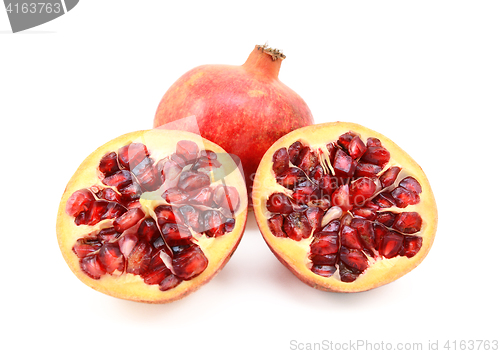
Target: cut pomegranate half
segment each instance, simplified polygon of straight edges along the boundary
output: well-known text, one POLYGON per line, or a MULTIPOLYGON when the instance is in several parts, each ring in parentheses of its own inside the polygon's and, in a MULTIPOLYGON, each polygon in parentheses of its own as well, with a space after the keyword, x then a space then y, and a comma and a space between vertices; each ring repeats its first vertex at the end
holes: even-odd
POLYGON ((77 277, 86 284, 99 291, 120 298, 143 302, 162 303, 180 299, 207 282, 226 264, 241 239, 247 218, 247 192, 243 174, 230 155, 217 145, 191 133, 161 129, 131 133, 112 140, 95 151, 83 162, 69 182, 61 200, 57 222, 58 241, 64 258, 77 277))
POLYGON ((355 292, 367 290, 386 284, 404 275, 421 263, 432 245, 437 227, 437 209, 433 194, 426 176, 416 162, 399 147, 383 135, 356 124, 336 122, 306 127, 290 133, 278 140, 265 154, 257 171, 253 188, 253 203, 256 219, 265 241, 279 260, 304 282, 318 289, 339 292, 355 292))

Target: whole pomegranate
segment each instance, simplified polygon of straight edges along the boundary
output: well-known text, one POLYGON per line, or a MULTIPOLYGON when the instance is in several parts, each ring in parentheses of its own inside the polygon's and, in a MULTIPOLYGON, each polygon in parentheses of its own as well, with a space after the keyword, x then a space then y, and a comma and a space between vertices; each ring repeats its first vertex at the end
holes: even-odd
POLYGON ((164 95, 157 109, 153 127, 158 127, 169 123, 169 129, 187 130, 198 134, 205 138, 215 142, 228 152, 237 155, 242 163, 248 188, 250 192, 256 170, 263 155, 272 144, 282 136, 298 128, 313 124, 313 117, 308 107, 302 98, 278 79, 281 62, 285 57, 280 51, 264 46, 255 47, 244 64, 240 66, 228 65, 205 65, 192 69, 177 80, 164 95), (197 119, 187 123, 185 121, 174 121, 194 115, 197 119))

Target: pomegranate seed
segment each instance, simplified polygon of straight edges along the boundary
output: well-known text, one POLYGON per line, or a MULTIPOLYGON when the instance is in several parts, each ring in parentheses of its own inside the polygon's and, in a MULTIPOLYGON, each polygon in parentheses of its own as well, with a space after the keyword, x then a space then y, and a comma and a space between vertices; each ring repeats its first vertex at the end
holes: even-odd
POLYGON ((396 203, 394 199, 390 193, 389 193, 384 192, 379 194, 371 200, 375 203, 375 204, 381 208, 388 208, 392 207, 396 203))
POLYGON ((309 258, 314 265, 335 265, 337 262, 338 255, 337 253, 331 254, 320 255, 310 253, 309 258))
POLYGON ((119 238, 118 243, 120 250, 124 256, 124 257, 128 258, 132 251, 136 245, 139 239, 138 238, 135 234, 126 234, 119 238))
POLYGON ((333 167, 336 176, 343 177, 353 177, 356 167, 356 161, 352 160, 354 159, 342 150, 340 148, 336 153, 333 163, 333 167))
POLYGON ((295 165, 299 168, 303 170, 306 174, 310 173, 319 163, 319 158, 315 152, 313 151, 308 147, 304 147, 299 153, 295 161, 295 165))
POLYGON ((94 255, 89 255, 81 259, 80 260, 80 266, 83 272, 89 276, 90 277, 97 280, 107 272, 99 262, 96 254, 92 254, 94 255))
POLYGON ((319 189, 317 185, 307 179, 306 181, 299 183, 294 189, 292 196, 292 198, 300 204, 306 204, 313 200, 319 199, 319 189))
POLYGON ((318 165, 312 169, 308 175, 311 180, 316 183, 319 184, 322 179, 324 178, 325 174, 322 166, 320 165, 318 165))
POLYGON ((420 215, 416 212, 403 212, 396 216, 393 226, 393 228, 403 233, 412 234, 420 231, 422 224, 422 219, 420 215))
POLYGON ((340 228, 340 221, 338 220, 333 220, 323 227, 322 231, 329 232, 338 232, 340 228))
POLYGON ((403 245, 403 236, 392 232, 390 232, 383 236, 379 251, 382 256, 386 258, 393 258, 399 254, 403 245))
POLYGON ((351 222, 350 226, 356 230, 364 246, 369 249, 374 249, 376 245, 375 240, 375 236, 374 232, 373 225, 370 221, 358 218, 354 218, 351 222))
POLYGON ((356 280, 360 274, 361 272, 355 269, 351 269, 346 266, 343 262, 339 262, 339 272, 340 278, 342 282, 352 282, 356 280))
POLYGON ((349 249, 345 247, 340 247, 340 257, 341 261, 345 263, 348 267, 353 268, 361 272, 368 268, 368 259, 363 252, 357 249, 349 249))
POLYGON ((285 217, 284 222, 283 228, 288 237, 294 240, 299 241, 310 236, 312 228, 307 218, 303 213, 299 212, 293 212, 285 217))
POLYGON ((75 217, 79 214, 86 211, 90 208, 91 202, 95 201, 94 195, 87 189, 81 189, 74 192, 68 199, 66 205, 66 213, 71 216, 75 217))
POLYGON ((235 226, 235 219, 231 218, 228 218, 224 224, 225 232, 228 233, 233 231, 235 226))
POLYGON ((169 188, 171 189, 167 189, 162 195, 162 199, 163 197, 167 202, 172 203, 181 203, 185 201, 189 198, 189 194, 186 193, 177 188, 169 188))
POLYGON ((296 161, 299 155, 299 154, 303 147, 302 143, 301 143, 298 141, 297 141, 291 145, 288 150, 288 153, 290 161, 292 164, 297 165, 296 161))
POLYGON ((201 169, 207 171, 221 167, 222 165, 219 161, 215 160, 212 160, 207 157, 199 157, 195 162, 191 168, 191 170, 196 170, 196 171, 201 169))
POLYGON ((367 177, 361 177, 351 183, 350 190, 351 197, 353 202, 355 206, 363 206, 367 200, 373 196, 376 191, 377 187, 373 180, 367 177))
POLYGON ((150 217, 148 217, 143 220, 139 226, 138 230, 137 231, 138 237, 149 242, 161 236, 158 228, 154 219, 150 217))
POLYGON ((311 271, 316 274, 323 277, 329 277, 333 275, 336 271, 338 269, 333 265, 332 265, 313 264, 312 268, 311 266, 311 271))
POLYGON ((363 249, 363 247, 357 231, 349 226, 346 225, 342 227, 340 235, 341 239, 341 245, 348 248, 353 249, 359 249, 359 250, 363 249))
POLYGON ((367 148, 363 141, 361 140, 359 136, 354 136, 356 137, 353 137, 348 146, 349 155, 354 159, 358 159, 359 158, 366 152, 367 148))
POLYGON ((138 183, 134 182, 131 183, 123 187, 118 188, 118 189, 122 196, 125 201, 127 201, 138 200, 141 196, 143 191, 142 190, 138 183))
POLYGON ((97 256, 100 262, 107 273, 111 274, 115 271, 123 272, 124 268, 124 258, 119 246, 115 241, 114 243, 105 243, 101 248, 97 256))
POLYGON ((369 220, 373 221, 376 220, 377 216, 376 212, 373 209, 364 207, 359 207, 357 208, 353 208, 352 210, 352 214, 355 216, 363 218, 369 220))
POLYGON ((212 197, 212 189, 208 187, 200 189, 194 196, 192 196, 189 200, 190 204, 199 204, 207 206, 211 206, 213 198, 212 197))
POLYGON ((375 223, 373 224, 374 238, 374 244, 376 249, 380 249, 383 237, 389 233, 389 230, 384 226, 380 224, 375 223))
POLYGON ((184 167, 188 164, 185 158, 175 153, 170 156, 170 159, 177 164, 182 168, 184 167))
POLYGON ((208 237, 217 237, 221 236, 225 234, 225 219, 219 211, 213 210, 208 210, 203 213, 202 218, 202 228, 205 232, 208 237))
POLYGON ((161 227, 163 224, 168 223, 176 223, 176 217, 171 206, 165 205, 160 205, 155 208, 155 214, 157 218, 158 225, 161 227))
POLYGON ((377 213, 376 221, 388 227, 392 227, 393 224, 395 220, 397 214, 394 213, 389 211, 385 211, 387 212, 381 212, 377 213))
POLYGON ((183 171, 180 176, 178 184, 178 188, 184 191, 191 191, 198 190, 202 188, 210 186, 211 180, 210 182, 210 177, 206 174, 202 172, 190 171, 183 171))
POLYGON ((401 168, 396 166, 393 166, 389 168, 379 177, 383 189, 393 184, 395 181, 398 175, 401 170, 401 168))
POLYGON ((349 190, 349 186, 347 185, 342 185, 342 186, 335 190, 332 194, 331 201, 332 199, 332 205, 340 207, 343 211, 347 211, 352 209, 353 207, 350 200, 349 190))
POLYGON ((288 153, 286 147, 285 149, 284 147, 279 149, 274 153, 273 158, 273 166, 272 168, 275 174, 277 175, 283 172, 287 169, 289 168, 289 161, 290 161, 288 153))
POLYGON ((192 206, 188 205, 185 205, 181 207, 180 206, 179 211, 183 217, 185 223, 194 230, 197 231, 202 231, 200 225, 199 217, 200 215, 199 211, 192 206))
POLYGON ((413 177, 409 176, 405 178, 399 183, 399 186, 404 188, 409 191, 419 194, 423 191, 422 190, 421 186, 417 180, 413 177))
POLYGON ((182 171, 182 166, 180 166, 177 162, 173 161, 170 159, 165 159, 158 164, 161 166, 160 172, 161 170, 161 174, 162 182, 175 180, 180 174, 182 171))
POLYGON ((96 196, 101 199, 108 200, 106 201, 111 201, 122 204, 122 199, 121 195, 111 188, 103 188, 105 189, 101 189, 96 192, 96 196))
POLYGON ((410 258, 416 255, 419 251, 422 245, 422 238, 417 236, 406 236, 404 239, 404 251, 405 251, 404 255, 409 258, 410 258))
POLYGON ((114 152, 110 152, 102 157, 99 164, 99 169, 104 175, 105 176, 109 176, 113 174, 118 171, 119 171, 119 168, 117 158, 117 154, 114 152))
POLYGON ((337 232, 330 232, 322 231, 315 234, 314 239, 310 246, 310 250, 312 254, 319 255, 324 255, 337 253, 339 248, 339 238, 337 232))
POLYGON ((283 215, 278 214, 274 214, 269 220, 268 218, 268 225, 273 235, 277 237, 287 237, 283 230, 283 223, 284 219, 283 215))
POLYGON ((140 208, 134 208, 129 210, 125 213, 119 217, 113 222, 113 226, 117 231, 121 233, 126 230, 137 224, 140 220, 144 218, 145 214, 140 208))
POLYGON ((182 140, 176 143, 176 154, 183 157, 189 163, 193 163, 196 158, 197 158, 199 150, 198 146, 195 142, 187 140, 182 140))
POLYGON ((127 262, 127 273, 135 274, 136 275, 140 275, 147 271, 150 263, 151 257, 152 248, 151 248, 150 244, 144 241, 140 240, 136 245, 128 257, 127 262))
POLYGON ((371 137, 367 139, 367 146, 370 147, 380 147, 382 146, 381 141, 377 138, 375 138, 371 137))
POLYGON ((162 266, 156 267, 156 268, 148 271, 144 274, 142 276, 144 280, 145 283, 150 285, 159 284, 169 275, 173 273, 164 265, 162 266))
POLYGON ((320 188, 321 194, 324 196, 331 196, 332 192, 340 185, 337 184, 338 180, 339 179, 335 177, 328 174, 325 174, 318 182, 318 184, 320 188))
POLYGON ((350 142, 356 135, 351 132, 349 132, 342 134, 338 139, 337 144, 342 147, 346 150, 348 150, 350 142))
POLYGON ((183 249, 179 253, 174 253, 174 257, 172 261, 173 273, 179 278, 183 280, 188 280, 193 278, 200 274, 205 270, 208 265, 208 260, 205 256, 201 249, 196 245, 193 244, 188 247, 183 249))
POLYGON ((129 170, 134 167, 150 155, 145 145, 141 143, 132 143, 123 147, 118 150, 118 159, 120 163, 125 169, 129 170))
POLYGON ((121 234, 114 229, 113 227, 108 227, 110 228, 105 228, 99 231, 98 235, 97 233, 97 238, 102 242, 110 242, 116 240, 121 234))
POLYGON ((160 174, 154 165, 154 161, 150 158, 146 158, 133 168, 131 172, 135 175, 140 185, 142 190, 147 191, 153 191, 159 188, 162 183, 161 176, 160 174))
POLYGON ((306 209, 305 214, 312 228, 313 229, 317 229, 321 226, 322 218, 324 213, 320 208, 316 207, 308 207, 310 208, 306 209))
POLYGON ((126 212, 126 209, 121 205, 117 203, 104 201, 105 200, 98 200, 90 203, 90 206, 88 210, 77 215, 75 219, 75 225, 95 225, 102 220, 107 219, 111 219, 119 216, 126 212))
POLYGON ((159 290, 162 291, 166 291, 176 287, 177 286, 183 281, 173 274, 169 274, 159 285, 159 290))
POLYGON ((306 181, 307 177, 303 171, 295 167, 292 167, 279 174, 276 178, 277 183, 288 189, 292 189, 300 183, 306 181))
POLYGON ((78 258, 82 258, 98 250, 99 250, 102 245, 102 243, 96 238, 85 237, 77 240, 75 244, 72 249, 75 254, 76 254, 78 258))
POLYGON ((149 271, 165 266, 166 264, 162 258, 167 257, 170 261, 169 263, 171 263, 171 259, 173 257, 173 253, 170 248, 164 245, 157 249, 153 250, 150 263, 149 264, 149 271))
POLYGON ((217 160, 218 157, 216 153, 210 150, 201 150, 200 152, 200 156, 202 157, 206 157, 211 160, 217 160))
POLYGON ((223 185, 222 184, 215 187, 213 195, 213 199, 216 205, 228 210, 232 213, 239 207, 239 195, 238 191, 235 187, 223 185))
POLYGON ((323 226, 328 224, 333 220, 338 219, 342 216, 343 212, 341 208, 336 206, 329 208, 323 215, 322 219, 321 220, 321 225, 323 226))
POLYGON ((267 208, 270 212, 275 213, 288 214, 293 211, 293 207, 291 201, 289 197, 283 193, 273 193, 268 199, 266 203, 267 208))
POLYGON ((117 187, 119 189, 123 188, 132 183, 132 175, 129 171, 125 170, 121 170, 113 174, 106 177, 102 180, 102 181, 104 185, 117 187))
POLYGON ((390 158, 390 153, 388 150, 381 146, 369 146, 366 151, 364 155, 362 156, 361 160, 365 162, 381 166, 383 166, 389 162, 390 158))
POLYGON ((192 240, 192 235, 190 231, 185 226, 172 223, 166 223, 161 226, 161 232, 163 236, 165 241, 169 246, 180 245, 184 245, 190 243, 192 240))
POLYGON ((374 164, 366 163, 362 162, 358 162, 354 175, 354 177, 374 177, 379 173, 382 171, 382 167, 379 166, 374 164))
POLYGON ((409 205, 414 205, 419 203, 420 199, 419 195, 402 187, 396 187, 391 193, 392 196, 397 207, 401 208, 405 208, 409 205))

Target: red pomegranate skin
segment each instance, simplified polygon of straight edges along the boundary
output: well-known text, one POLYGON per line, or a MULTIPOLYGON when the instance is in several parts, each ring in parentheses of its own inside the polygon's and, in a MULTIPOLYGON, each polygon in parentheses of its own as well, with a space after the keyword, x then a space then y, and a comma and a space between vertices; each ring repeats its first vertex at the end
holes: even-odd
POLYGON ((269 147, 278 139, 289 132, 301 127, 313 124, 313 119, 310 109, 301 97, 277 78, 284 55, 275 59, 265 51, 264 47, 256 46, 244 64, 240 66, 230 65, 204 65, 195 68, 186 73, 173 84, 164 95, 157 109, 154 122, 154 128, 169 123, 168 129, 185 130, 199 134, 223 147, 228 152, 236 155, 241 159, 247 185, 250 191, 256 170, 262 157, 269 147), (196 120, 177 120, 195 115, 196 120))

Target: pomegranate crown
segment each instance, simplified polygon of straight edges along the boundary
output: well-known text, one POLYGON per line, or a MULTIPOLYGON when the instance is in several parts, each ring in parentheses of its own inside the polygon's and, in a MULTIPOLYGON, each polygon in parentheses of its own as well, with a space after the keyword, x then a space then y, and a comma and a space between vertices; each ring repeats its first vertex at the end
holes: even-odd
POLYGON ((263 45, 256 45, 256 47, 258 50, 262 50, 263 53, 269 54, 272 58, 273 62, 274 61, 278 59, 285 59, 286 57, 282 52, 281 50, 270 48, 267 43, 263 45))

